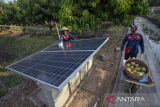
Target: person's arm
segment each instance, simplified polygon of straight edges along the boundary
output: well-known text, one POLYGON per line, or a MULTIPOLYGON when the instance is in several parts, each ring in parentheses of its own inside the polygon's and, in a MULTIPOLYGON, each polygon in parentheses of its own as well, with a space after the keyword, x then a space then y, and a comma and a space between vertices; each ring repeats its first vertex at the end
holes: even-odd
POLYGON ((126 35, 122 42, 121 46, 121 50, 122 52, 127 41, 127 36, 129 35, 126 35))
POLYGON ((130 34, 131 32, 131 26, 129 26, 128 29, 127 34, 130 34))
POLYGON ((60 35, 60 40, 63 41, 64 39, 64 35, 60 35))
POLYGON ((141 49, 141 53, 144 53, 144 42, 143 38, 141 34, 139 34, 140 38, 141 38, 139 44, 141 49))
POLYGON ((67 33, 70 35, 71 40, 74 40, 75 39, 73 35, 71 33, 67 33))

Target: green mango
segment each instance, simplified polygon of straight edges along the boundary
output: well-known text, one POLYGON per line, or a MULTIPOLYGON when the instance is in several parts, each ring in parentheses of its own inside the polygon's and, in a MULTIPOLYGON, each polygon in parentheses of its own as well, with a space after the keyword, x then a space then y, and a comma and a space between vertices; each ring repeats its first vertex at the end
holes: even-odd
POLYGON ((138 71, 140 71, 140 68, 138 67, 134 68, 138 71))
POLYGON ((145 72, 146 70, 146 68, 145 67, 141 67, 141 70, 145 72))
POLYGON ((128 62, 128 64, 126 64, 126 67, 130 67, 131 66, 128 62))
POLYGON ((135 75, 139 75, 138 72, 134 72, 135 75))
POLYGON ((135 64, 136 67, 139 67, 139 64, 135 64))
POLYGON ((136 63, 135 62, 131 62, 131 64, 133 67, 136 63))
POLYGON ((130 66, 131 69, 134 69, 134 66, 130 66))
POLYGON ((141 72, 144 77, 145 73, 143 72, 141 72))

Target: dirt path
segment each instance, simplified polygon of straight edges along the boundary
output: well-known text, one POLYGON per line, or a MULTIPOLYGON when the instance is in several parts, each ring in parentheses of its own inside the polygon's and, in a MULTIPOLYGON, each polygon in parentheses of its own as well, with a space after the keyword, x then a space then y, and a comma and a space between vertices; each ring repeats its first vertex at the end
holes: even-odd
POLYGON ((115 49, 120 46, 122 34, 124 34, 124 30, 122 33, 118 34, 109 35, 110 39, 109 40, 106 44, 100 51, 96 56, 94 59, 94 63, 93 68, 89 76, 85 78, 84 83, 80 86, 78 91, 77 92, 77 93, 71 102, 69 106, 70 107, 93 107, 94 103, 95 104, 97 100, 99 102, 96 104, 100 105, 103 104, 103 100, 105 95, 105 93, 109 93, 112 91, 114 84, 117 72, 116 73, 119 62, 120 55, 118 49, 115 49))

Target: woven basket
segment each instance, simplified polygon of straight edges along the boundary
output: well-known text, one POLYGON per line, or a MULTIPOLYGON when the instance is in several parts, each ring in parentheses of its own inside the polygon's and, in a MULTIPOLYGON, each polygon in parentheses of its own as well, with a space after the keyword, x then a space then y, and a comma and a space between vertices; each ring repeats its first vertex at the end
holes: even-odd
POLYGON ((144 73, 146 73, 150 72, 149 68, 145 63, 140 60, 136 59, 130 59, 126 61, 124 66, 125 68, 125 70, 124 71, 128 77, 133 79, 138 80, 144 77, 145 76, 139 76, 130 72, 126 69, 127 68, 126 65, 127 64, 131 62, 134 62, 140 65, 141 66, 145 67, 146 68, 146 72, 144 73))

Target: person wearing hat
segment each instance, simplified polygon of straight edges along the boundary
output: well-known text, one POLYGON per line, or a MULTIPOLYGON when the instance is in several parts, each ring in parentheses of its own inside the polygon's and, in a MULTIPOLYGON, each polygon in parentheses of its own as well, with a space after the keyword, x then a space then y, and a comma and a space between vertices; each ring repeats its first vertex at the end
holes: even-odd
POLYGON ((133 25, 131 26, 130 27, 130 32, 132 33, 127 34, 123 40, 121 46, 121 52, 123 52, 125 46, 125 55, 124 59, 127 60, 130 58, 136 58, 139 51, 139 45, 141 49, 141 54, 145 53, 144 52, 144 43, 143 38, 141 34, 137 33, 137 26, 133 25))
MULTIPOLYGON (((125 54, 124 59, 127 60, 130 58, 136 58, 139 51, 139 45, 141 49, 141 55, 143 55, 144 51, 144 43, 142 35, 139 33, 137 33, 137 27, 136 25, 132 25, 131 27, 130 25, 130 33, 127 34, 123 40, 121 46, 121 54, 123 51, 125 46, 125 54)), ((128 91, 134 92, 132 93, 136 92, 139 87, 138 85, 130 83, 130 90, 128 91)))
POLYGON ((61 30, 62 36, 61 34, 61 39, 65 42, 69 41, 74 40, 74 39, 73 35, 68 32, 70 30, 66 27, 63 27, 61 30))

